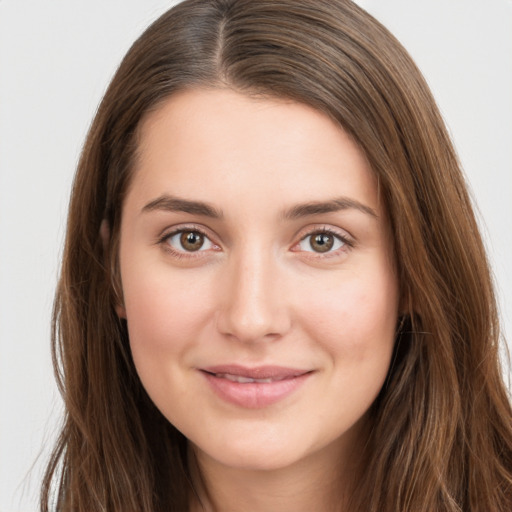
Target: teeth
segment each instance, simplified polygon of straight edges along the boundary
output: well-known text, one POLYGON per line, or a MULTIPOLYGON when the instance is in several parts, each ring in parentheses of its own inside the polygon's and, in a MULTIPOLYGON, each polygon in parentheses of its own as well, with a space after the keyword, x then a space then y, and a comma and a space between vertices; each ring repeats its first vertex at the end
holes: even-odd
POLYGON ((270 383, 274 382, 274 379, 270 378, 260 379, 255 379, 236 375, 226 374, 215 374, 217 377, 226 379, 234 382, 241 383, 270 383))

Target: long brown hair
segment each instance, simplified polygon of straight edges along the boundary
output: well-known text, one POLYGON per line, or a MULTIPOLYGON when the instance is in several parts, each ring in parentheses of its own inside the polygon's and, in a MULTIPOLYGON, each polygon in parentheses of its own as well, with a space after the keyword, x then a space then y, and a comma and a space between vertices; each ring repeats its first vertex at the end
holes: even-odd
POLYGON ((372 409, 372 427, 366 448, 367 464, 352 497, 352 509, 373 512, 440 512, 471 511, 502 512, 512 509, 512 412, 501 375, 498 354, 499 328, 489 267, 460 168, 446 129, 427 85, 405 50, 386 29, 359 7, 345 0, 186 0, 163 15, 133 44, 108 88, 86 140, 73 187, 60 282, 56 296, 53 327, 53 351, 57 377, 66 407, 64 424, 43 484, 41 510, 78 511, 186 511, 192 490, 186 460, 186 439, 155 409, 139 381, 130 354, 126 325, 114 312, 120 297, 117 261, 121 207, 131 178, 131 165, 137 150, 137 130, 142 117, 176 91, 193 87, 228 87, 243 93, 282 97, 308 104, 330 116, 357 141, 371 163, 391 220, 404 312, 387 381, 372 409))

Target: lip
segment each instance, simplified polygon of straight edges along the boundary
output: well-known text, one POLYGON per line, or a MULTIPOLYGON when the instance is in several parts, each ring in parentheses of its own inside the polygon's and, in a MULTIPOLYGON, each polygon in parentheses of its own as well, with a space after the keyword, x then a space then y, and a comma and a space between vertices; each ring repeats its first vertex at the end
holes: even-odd
POLYGON ((219 365, 199 369, 214 392, 223 400, 240 407, 251 409, 257 409, 267 407, 283 400, 301 387, 313 372, 308 370, 278 366, 262 366, 250 368, 238 365, 219 365))

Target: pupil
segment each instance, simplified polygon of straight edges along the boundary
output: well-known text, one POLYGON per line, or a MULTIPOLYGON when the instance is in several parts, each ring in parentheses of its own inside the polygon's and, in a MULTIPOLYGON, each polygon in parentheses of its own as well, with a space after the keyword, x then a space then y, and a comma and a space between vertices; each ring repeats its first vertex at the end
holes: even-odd
POLYGON ((334 244, 334 240, 332 235, 322 233, 314 236, 311 241, 310 244, 313 250, 317 252, 327 252, 332 248, 334 244))
POLYGON ((184 232, 180 238, 181 244, 185 250, 190 251, 195 251, 199 250, 202 246, 204 242, 204 236, 197 232, 184 232))

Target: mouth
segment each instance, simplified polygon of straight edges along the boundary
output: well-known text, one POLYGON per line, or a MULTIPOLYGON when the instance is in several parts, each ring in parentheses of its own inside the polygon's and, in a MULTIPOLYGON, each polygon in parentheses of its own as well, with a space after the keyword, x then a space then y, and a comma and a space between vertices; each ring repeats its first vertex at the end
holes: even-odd
POLYGON ((220 366, 201 368, 200 371, 204 376, 212 389, 218 397, 231 404, 240 407, 254 409, 266 407, 281 401, 299 389, 305 381, 309 378, 313 371, 277 366, 264 366, 251 368, 235 365, 220 366))
POLYGON ((237 382, 242 384, 249 383, 271 383, 279 380, 283 380, 285 379, 261 378, 253 378, 241 376, 234 375, 226 373, 213 373, 209 374, 219 378, 223 378, 229 380, 233 382, 237 382))

